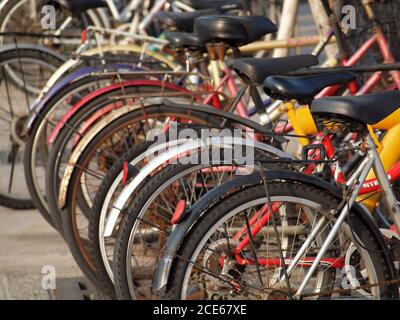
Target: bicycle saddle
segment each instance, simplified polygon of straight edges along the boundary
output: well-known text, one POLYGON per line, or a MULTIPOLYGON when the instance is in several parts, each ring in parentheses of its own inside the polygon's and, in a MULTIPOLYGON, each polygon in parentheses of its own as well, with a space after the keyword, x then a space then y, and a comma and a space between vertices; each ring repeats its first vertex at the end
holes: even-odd
POLYGON ((193 26, 195 19, 201 16, 208 15, 217 14, 221 11, 217 9, 208 9, 206 10, 202 10, 191 12, 170 12, 162 11, 156 14, 155 17, 158 21, 167 26, 171 28, 175 28, 178 30, 186 32, 193 32, 193 26))
POLYGON ((107 6, 107 4, 105 0, 51 0, 50 3, 58 3, 66 7, 74 16, 79 15, 84 12, 90 9, 93 9, 107 6))
POLYGON ((237 16, 215 15, 213 16, 207 16, 196 18, 194 25, 194 32, 203 42, 222 41, 231 45, 238 46, 250 43, 258 39, 267 34, 277 31, 276 25, 267 18, 263 16, 237 16))
POLYGON ((293 76, 269 76, 264 80, 263 85, 264 90, 268 95, 281 100, 290 100, 294 99, 304 104, 310 104, 316 94, 317 94, 322 90, 327 87, 335 85, 344 85, 356 79, 356 75, 350 72, 345 71, 343 72, 338 72, 299 77, 293 76))
POLYGON ((189 48, 197 50, 201 49, 205 49, 205 47, 204 42, 203 42, 197 37, 192 33, 180 32, 165 32, 165 36, 168 41, 169 41, 170 45, 171 46, 177 48, 189 48))
POLYGON ((256 84, 262 84, 266 77, 274 75, 284 75, 292 71, 298 70, 302 68, 309 67, 319 64, 317 57, 310 54, 303 54, 305 55, 300 55, 278 58, 243 58, 235 59, 233 65, 233 69, 244 79, 256 84))
POLYGON ((390 91, 381 93, 358 96, 344 96, 320 98, 313 101, 311 105, 311 113, 318 116, 331 115, 340 116, 349 119, 355 120, 358 122, 366 124, 375 124, 386 118, 400 107, 400 92, 397 90, 390 91))
POLYGON ((179 2, 181 2, 191 7, 196 10, 209 9, 218 9, 224 12, 231 10, 239 10, 243 9, 243 4, 242 6, 241 0, 182 0, 179 2))

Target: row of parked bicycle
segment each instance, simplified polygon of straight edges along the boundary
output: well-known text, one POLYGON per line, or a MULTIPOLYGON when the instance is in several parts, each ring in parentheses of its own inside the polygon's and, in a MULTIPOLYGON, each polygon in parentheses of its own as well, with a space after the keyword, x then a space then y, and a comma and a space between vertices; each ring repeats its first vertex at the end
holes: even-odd
MULTIPOLYGON (((400 77, 384 33, 376 25, 371 39, 335 68, 318 68, 318 57, 333 35, 340 41, 340 30, 336 27, 313 53, 277 58, 243 57, 240 48, 277 31, 276 25, 265 16, 232 15, 240 6, 239 2, 221 1, 228 9, 222 14, 213 7, 188 13, 161 11, 153 16, 164 29, 163 37, 132 44, 101 45, 96 49, 84 50, 93 42, 92 31, 96 45, 108 32, 98 29, 85 32, 77 55, 66 61, 52 50, 28 45, 4 46, 0 53, 3 83, 10 109, 1 108, 1 117, 9 120, 10 151, 4 166, 10 173, 5 192, 1 192, 1 204, 16 208, 36 207, 47 222, 63 236, 83 273, 108 297, 122 299, 395 299, 399 297, 398 261, 400 215, 396 182, 400 174, 398 135, 400 128, 400 77), (372 75, 361 76, 362 66, 352 67, 374 43, 378 43, 385 65, 365 66, 372 75), (26 99, 30 112, 15 111, 12 107, 26 99), (26 187, 22 186, 18 174, 25 174, 26 187), (24 94, 13 94, 12 89, 23 88, 24 94)), ((371 3, 364 6, 372 14, 371 3)), ((206 7, 209 1, 197 1, 206 7)))

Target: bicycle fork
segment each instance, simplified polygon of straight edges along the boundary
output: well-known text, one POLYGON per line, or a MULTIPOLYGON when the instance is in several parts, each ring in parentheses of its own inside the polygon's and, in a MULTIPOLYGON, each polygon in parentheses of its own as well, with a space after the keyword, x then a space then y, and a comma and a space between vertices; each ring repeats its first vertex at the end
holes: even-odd
MULTIPOLYGON (((361 164, 346 183, 346 190, 349 190, 349 197, 337 218, 321 248, 318 254, 293 298, 300 299, 303 292, 308 282, 317 268, 321 260, 327 251, 337 234, 341 225, 349 213, 351 208, 354 204, 361 188, 372 167, 374 171, 381 188, 383 201, 396 226, 397 230, 400 230, 400 208, 398 207, 396 198, 391 188, 390 183, 385 171, 377 150, 375 143, 368 132, 364 139, 367 150, 367 154, 361 164)), ((313 242, 316 237, 318 232, 312 232, 300 249, 298 254, 288 267, 288 270, 293 270, 297 263, 301 258, 303 254, 307 251, 308 246, 313 242)))

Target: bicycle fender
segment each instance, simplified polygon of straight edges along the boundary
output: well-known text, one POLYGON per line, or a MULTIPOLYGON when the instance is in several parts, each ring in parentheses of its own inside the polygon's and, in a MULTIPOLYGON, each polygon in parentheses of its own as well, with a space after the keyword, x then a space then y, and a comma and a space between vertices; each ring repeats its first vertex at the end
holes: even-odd
POLYGON ((90 77, 95 73, 103 71, 107 69, 114 69, 122 71, 127 71, 125 70, 134 71, 138 68, 131 65, 125 64, 117 64, 113 65, 83 67, 67 75, 63 78, 56 82, 45 94, 41 99, 37 99, 34 103, 30 108, 30 114, 24 125, 23 132, 23 136, 28 136, 31 130, 37 122, 42 120, 41 112, 45 108, 46 104, 62 90, 66 87, 82 79, 90 77))
MULTIPOLYGON (((247 139, 227 137, 222 144, 219 138, 212 138, 204 140, 195 140, 187 143, 174 149, 164 153, 154 159, 141 169, 140 173, 127 185, 124 188, 120 193, 115 201, 111 210, 104 230, 103 237, 109 237, 112 233, 121 211, 124 207, 127 200, 130 196, 147 176, 160 165, 176 157, 177 155, 197 149, 202 146, 225 147, 223 146, 231 147, 234 145, 248 145, 247 139)), ((252 145, 251 147, 266 151, 281 158, 292 159, 294 158, 292 156, 270 145, 252 140, 252 145)), ((60 198, 59 204, 61 208, 65 204, 65 200, 60 198)))
POLYGON ((48 143, 54 143, 57 138, 59 133, 66 123, 74 114, 88 103, 98 97, 106 93, 122 88, 141 86, 157 87, 169 89, 184 92, 188 92, 188 90, 172 83, 162 83, 161 81, 144 79, 138 80, 132 80, 126 81, 122 83, 114 84, 104 87, 92 92, 79 101, 70 109, 66 112, 62 118, 56 125, 52 131, 48 139, 48 143))
MULTIPOLYGON (((253 130, 258 133, 267 134, 271 133, 269 128, 263 126, 256 122, 246 118, 240 116, 233 113, 228 112, 217 109, 215 109, 214 115, 223 117, 228 119, 232 121, 243 125, 253 130)), ((163 101, 164 104, 168 106, 175 107, 185 108, 189 109, 194 107, 199 108, 210 108, 210 106, 201 103, 189 104, 185 101, 179 98, 173 99, 169 98, 165 98, 163 101)), ((273 137, 278 143, 283 143, 288 141, 283 137, 278 135, 273 137)))

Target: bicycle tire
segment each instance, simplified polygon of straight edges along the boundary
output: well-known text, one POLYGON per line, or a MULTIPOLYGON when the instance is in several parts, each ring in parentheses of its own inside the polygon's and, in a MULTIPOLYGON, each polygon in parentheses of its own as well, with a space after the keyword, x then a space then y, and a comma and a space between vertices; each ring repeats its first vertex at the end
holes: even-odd
MULTIPOLYGON (((179 258, 174 259, 174 265, 171 272, 166 297, 170 299, 182 299, 183 283, 189 269, 189 261, 196 261, 194 255, 198 254, 199 247, 208 232, 234 210, 244 204, 259 198, 265 198, 265 187, 262 183, 258 185, 247 187, 236 193, 222 200, 209 211, 205 213, 199 221, 193 227, 187 236, 179 252, 179 258)), ((352 227, 357 226, 353 230, 363 244, 369 248, 368 253, 371 259, 378 281, 383 283, 392 279, 392 274, 384 256, 385 248, 380 245, 382 242, 376 240, 376 235, 370 231, 358 214, 353 212, 349 213, 352 217, 352 227)), ((268 184, 269 193, 271 197, 279 195, 290 195, 290 197, 305 199, 321 204, 323 208, 329 202, 328 206, 334 206, 338 204, 339 200, 321 189, 300 183, 296 183, 285 181, 284 183, 280 182, 272 182, 268 184)), ((380 298, 387 299, 393 298, 396 288, 392 285, 382 285, 380 287, 381 294, 380 298)))

